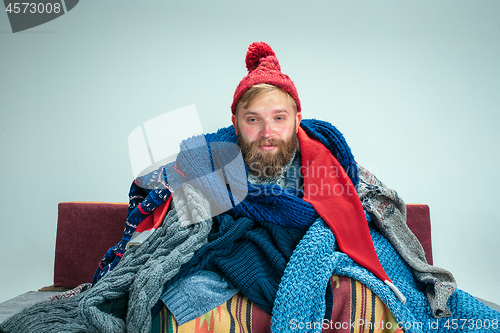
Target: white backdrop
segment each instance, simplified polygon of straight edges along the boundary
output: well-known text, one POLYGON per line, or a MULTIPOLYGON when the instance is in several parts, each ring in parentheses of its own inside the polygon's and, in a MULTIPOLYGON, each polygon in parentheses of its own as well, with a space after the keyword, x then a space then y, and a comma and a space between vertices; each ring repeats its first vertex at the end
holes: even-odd
POLYGON ((500 280, 498 236, 500 231, 495 176, 499 163, 500 79, 500 2, 496 0, 411 1, 256 1, 248 2, 220 1, 114 0, 84 0, 61 18, 13 35, 5 12, 0 12, 0 178, 1 184, 0 301, 53 283, 53 266, 58 203, 62 201, 91 201, 126 202, 132 175, 127 146, 128 135, 145 121, 169 111, 192 104, 196 105, 204 132, 230 125, 230 106, 236 85, 246 73, 244 58, 248 45, 254 41, 265 41, 273 47, 284 71, 295 81, 302 102, 304 117, 330 121, 343 132, 358 162, 373 171, 386 185, 397 190, 407 203, 430 204, 435 264, 453 271, 460 288, 478 297, 500 303, 500 280))

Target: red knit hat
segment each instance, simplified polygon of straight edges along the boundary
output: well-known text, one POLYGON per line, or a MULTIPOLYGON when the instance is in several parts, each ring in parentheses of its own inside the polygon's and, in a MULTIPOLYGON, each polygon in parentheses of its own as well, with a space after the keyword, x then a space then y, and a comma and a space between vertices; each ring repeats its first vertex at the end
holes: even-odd
POLYGON ((279 87, 288 93, 294 100, 296 104, 298 113, 301 111, 301 107, 296 88, 291 79, 285 74, 281 72, 281 68, 273 50, 269 45, 263 42, 254 42, 249 46, 245 60, 247 69, 249 74, 242 79, 235 92, 231 109, 234 115, 236 111, 236 106, 239 100, 248 89, 257 84, 265 83, 279 87))

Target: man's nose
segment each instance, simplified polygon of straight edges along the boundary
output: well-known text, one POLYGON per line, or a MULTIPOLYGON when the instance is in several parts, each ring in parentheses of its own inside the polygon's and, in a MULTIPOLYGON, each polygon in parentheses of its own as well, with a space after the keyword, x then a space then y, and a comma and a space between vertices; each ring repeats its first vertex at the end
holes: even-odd
POLYGON ((263 126, 261 132, 261 136, 266 138, 270 138, 273 134, 273 129, 270 123, 266 121, 264 123, 263 121, 263 126))

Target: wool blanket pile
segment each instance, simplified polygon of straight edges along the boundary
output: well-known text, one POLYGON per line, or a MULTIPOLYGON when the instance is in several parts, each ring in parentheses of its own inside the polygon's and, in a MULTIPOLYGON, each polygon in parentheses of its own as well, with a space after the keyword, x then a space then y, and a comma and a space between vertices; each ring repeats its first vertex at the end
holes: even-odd
MULTIPOLYGON (((248 188, 248 196, 238 203, 234 195, 224 200, 237 204, 226 212, 233 218, 243 217, 307 231, 290 257, 274 301, 272 328, 277 331, 291 331, 290 320, 322 321, 325 311, 325 282, 331 274, 348 276, 367 284, 391 309, 399 322, 404 323, 414 320, 429 326, 434 323, 430 318, 450 315, 473 319, 496 320, 499 312, 490 312, 464 293, 455 289, 453 277, 447 271, 427 265, 423 250, 405 225, 404 203, 395 192, 387 189, 366 171, 358 168, 343 136, 330 124, 315 120, 302 122, 301 145, 309 137, 316 142, 307 141, 314 147, 320 142, 338 162, 342 169, 341 180, 349 179, 359 205, 348 197, 345 203, 365 210, 368 218, 358 219, 354 228, 366 230, 376 257, 375 266, 367 265, 353 252, 352 258, 342 251, 345 234, 329 225, 322 213, 324 202, 312 200, 304 190, 288 192, 273 185, 252 186, 242 179, 234 179, 233 184, 248 188), (400 288, 408 301, 404 304, 381 276, 381 271, 400 288), (482 317, 474 308, 484 312, 482 317)), ((78 296, 35 306, 8 320, 0 326, 0 332, 63 332, 148 332, 151 322, 151 310, 162 292, 162 287, 182 270, 182 266, 189 262, 207 241, 213 222, 213 209, 217 212, 227 206, 219 207, 207 198, 220 197, 227 192, 226 179, 238 174, 238 167, 229 163, 236 155, 227 148, 222 155, 196 149, 196 142, 237 142, 233 127, 229 127, 218 132, 186 141, 175 164, 163 167, 135 181, 131 189, 131 204, 123 239, 107 253, 97 272, 94 286, 78 296), (138 227, 150 214, 170 201, 174 202, 163 222, 140 246, 126 247, 138 227), (212 178, 213 171, 225 165, 224 183, 212 178), (196 223, 181 223, 187 213, 196 223), (205 162, 196 166, 197 157, 205 153, 205 162), (172 193, 182 193, 177 199, 172 193)), ((329 156, 327 161, 303 154, 303 161, 336 163, 329 156)), ((408 328, 409 332, 429 331, 417 328, 408 328)))
MULTIPOLYGON (((227 212, 236 218, 243 216, 258 221, 268 221, 282 226, 306 230, 320 215, 334 232, 341 251, 372 272, 392 289, 404 303, 404 296, 390 281, 379 261, 371 240, 362 205, 357 195, 359 191, 359 177, 357 165, 345 139, 338 129, 327 122, 309 119, 301 121, 299 133, 305 187, 298 192, 285 190, 273 184, 254 185, 247 182, 248 169, 238 171, 238 164, 232 162, 239 153, 236 144, 237 137, 233 126, 221 129, 215 133, 194 137, 183 142, 176 162, 162 167, 134 181, 131 190, 131 204, 123 238, 115 247, 111 248, 103 259, 95 275, 94 283, 118 263, 125 250, 126 246, 141 220, 168 199, 173 191, 186 182, 190 182, 204 193, 205 197, 211 198, 212 212, 227 212), (234 206, 236 194, 248 191, 248 195, 234 206), (229 198, 226 183, 232 184, 229 198), (214 170, 224 169, 223 177, 214 170), (328 190, 324 190, 325 180, 328 190)), ((446 301, 455 287, 453 278, 449 272, 440 269, 436 271, 430 270, 420 280, 433 284, 427 293, 436 295, 429 298, 435 316, 446 315, 446 301)), ((425 266, 424 271, 429 269, 422 250, 418 253, 413 249, 418 242, 406 226, 406 215, 398 216, 396 229, 385 228, 398 231, 385 233, 398 247, 398 251, 408 254, 405 258, 414 264, 421 261, 425 266)))
POLYGON ((245 170, 238 170, 239 164, 232 162, 238 154, 235 131, 233 126, 219 130, 217 133, 194 137, 184 142, 175 163, 165 166, 140 182, 158 181, 159 189, 155 187, 143 200, 130 214, 122 241, 109 251, 99 266, 94 278, 95 282, 118 263, 137 224, 131 222, 135 217, 150 211, 152 207, 158 207, 169 195, 172 188, 176 188, 186 182, 192 183, 211 199, 213 213, 222 213, 228 210, 234 216, 243 216, 260 221, 268 221, 284 226, 306 230, 319 215, 324 219, 336 235, 341 250, 390 286, 404 302, 404 297, 400 294, 387 276, 379 262, 371 241, 362 206, 357 196, 355 187, 358 182, 357 167, 350 149, 341 133, 329 123, 316 120, 302 120, 298 133, 304 178, 304 187, 302 195, 298 196, 275 185, 250 185, 247 180, 248 168, 241 163, 245 170), (236 201, 237 193, 248 193, 243 201, 236 201), (226 182, 232 185, 228 195, 226 182), (223 169, 222 173, 217 173, 217 169, 223 169), (148 204, 144 207, 140 207, 144 202, 148 204), (324 190, 326 184, 329 190, 324 190))
MULTIPOLYGON (((306 230, 319 215, 311 203, 303 199, 305 191, 286 191, 274 185, 254 185, 247 182, 248 167, 241 171, 236 163, 231 163, 240 154, 236 145, 237 138, 233 125, 213 133, 194 137, 183 142, 175 163, 168 164, 146 175, 137 178, 131 185, 129 196, 129 211, 122 240, 107 251, 94 276, 93 284, 117 265, 126 250, 126 246, 142 221, 165 202, 177 188, 190 181, 196 187, 201 189, 207 198, 211 198, 213 215, 227 211, 234 216, 245 216, 255 220, 272 222, 283 226, 306 230), (244 201, 234 200, 238 193, 247 193, 244 201), (232 184, 229 199, 225 194, 227 190, 226 182, 232 184), (223 180, 214 170, 224 168, 223 180)), ((308 135, 302 135, 303 140, 309 137, 317 141, 327 149, 326 153, 333 156, 339 164, 333 166, 344 179, 342 186, 356 186, 358 182, 357 167, 349 146, 340 132, 329 123, 317 120, 302 120, 300 129, 308 135)), ((360 223, 358 229, 364 238, 369 237, 363 223, 360 223)), ((310 179, 318 178, 319 174, 310 173, 310 179)), ((360 205, 356 207, 359 218, 360 205)), ((311 167, 314 162, 311 158, 311 167)), ((317 156, 322 156, 318 151, 317 156)), ((354 188, 349 192, 355 192, 354 188)), ((372 257, 372 261, 378 261, 372 257)))

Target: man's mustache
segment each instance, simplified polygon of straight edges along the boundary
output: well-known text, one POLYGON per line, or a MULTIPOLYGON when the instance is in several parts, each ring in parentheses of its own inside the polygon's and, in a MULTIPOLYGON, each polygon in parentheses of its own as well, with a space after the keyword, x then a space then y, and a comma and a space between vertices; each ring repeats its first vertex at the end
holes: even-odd
POLYGON ((279 146, 284 141, 277 139, 262 139, 252 145, 257 146, 262 146, 266 145, 279 146))

